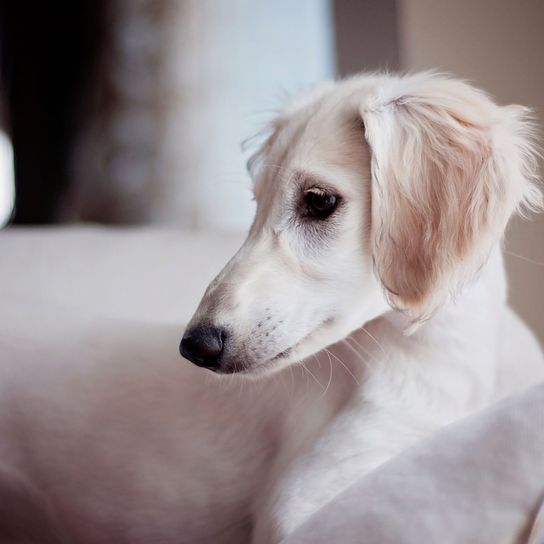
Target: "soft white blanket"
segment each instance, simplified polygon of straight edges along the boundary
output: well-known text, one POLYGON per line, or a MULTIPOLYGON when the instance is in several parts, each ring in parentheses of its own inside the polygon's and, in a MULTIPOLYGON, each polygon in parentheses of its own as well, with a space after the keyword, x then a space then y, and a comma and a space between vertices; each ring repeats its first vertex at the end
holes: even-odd
MULTIPOLYGON (((360 480, 325 507, 284 542, 289 543, 362 543, 369 544, 428 543, 453 544, 544 543, 543 515, 537 519, 544 497, 544 385, 524 391, 539 370, 525 364, 537 347, 521 326, 515 314, 508 316, 526 350, 519 354, 520 370, 501 377, 509 389, 523 392, 486 411, 445 429, 360 480)), ((130 322, 176 325, 182 328, 196 305, 205 286, 239 245, 242 236, 198 235, 166 230, 138 229, 105 229, 76 227, 67 229, 21 229, 0 233, 0 330, 9 332, 12 348, 24 352, 24 344, 17 348, 17 339, 64 329, 70 335, 70 315, 78 315, 91 323, 105 318, 130 322)))
POLYGON ((444 429, 416 447, 404 453, 354 484, 315 515, 286 540, 284 544, 323 544, 331 542, 377 544, 455 544, 544 544, 544 384, 505 400, 495 407, 444 429))

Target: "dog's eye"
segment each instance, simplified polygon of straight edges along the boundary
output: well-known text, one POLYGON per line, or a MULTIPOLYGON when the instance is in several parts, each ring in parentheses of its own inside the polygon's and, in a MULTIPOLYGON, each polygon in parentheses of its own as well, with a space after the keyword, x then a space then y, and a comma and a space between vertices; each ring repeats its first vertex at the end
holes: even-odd
POLYGON ((337 206, 338 198, 333 194, 327 192, 319 188, 313 187, 304 192, 304 205, 307 216, 319 219, 326 219, 333 213, 337 206))

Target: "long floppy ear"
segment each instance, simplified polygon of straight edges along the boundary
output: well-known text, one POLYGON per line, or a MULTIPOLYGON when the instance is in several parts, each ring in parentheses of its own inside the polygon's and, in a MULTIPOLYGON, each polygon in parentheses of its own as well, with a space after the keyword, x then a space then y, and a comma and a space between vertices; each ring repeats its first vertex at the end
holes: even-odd
POLYGON ((533 127, 527 116, 527 110, 518 106, 498 107, 484 94, 465 83, 437 75, 425 74, 394 79, 384 79, 373 96, 362 107, 365 135, 371 150, 372 198, 372 243, 376 271, 394 306, 407 310, 417 319, 423 319, 479 269, 495 242, 500 239, 510 215, 521 206, 536 208, 541 207, 541 195, 535 184, 536 159, 533 143, 533 127))

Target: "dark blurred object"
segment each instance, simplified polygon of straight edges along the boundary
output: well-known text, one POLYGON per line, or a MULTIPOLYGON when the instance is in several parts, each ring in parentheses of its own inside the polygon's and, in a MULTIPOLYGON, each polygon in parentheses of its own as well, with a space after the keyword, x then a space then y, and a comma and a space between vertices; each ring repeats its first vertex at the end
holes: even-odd
POLYGON ((168 50, 168 26, 173 19, 173 32, 177 31, 176 7, 185 5, 185 0, 109 0, 107 7, 102 9, 102 15, 106 18, 105 33, 96 54, 94 77, 89 78, 80 130, 75 136, 70 167, 70 189, 66 192, 61 218, 66 221, 89 221, 113 224, 137 224, 149 222, 157 189, 160 185, 159 157, 163 134, 163 119, 169 115, 169 102, 165 98, 163 67, 165 54, 168 50))
POLYGON ((343 77, 366 70, 396 70, 400 69, 399 48, 399 25, 397 0, 334 0, 333 5, 336 33, 337 68, 339 76, 343 77))
POLYGON ((96 68, 96 62, 104 39, 107 1, 89 0, 46 2, 29 2, 8 0, 0 3, 0 47, 1 73, 7 128, 13 142, 16 198, 13 222, 21 224, 54 222, 58 220, 62 204, 61 199, 69 184, 69 160, 75 135, 81 121, 81 108, 88 82, 96 68))

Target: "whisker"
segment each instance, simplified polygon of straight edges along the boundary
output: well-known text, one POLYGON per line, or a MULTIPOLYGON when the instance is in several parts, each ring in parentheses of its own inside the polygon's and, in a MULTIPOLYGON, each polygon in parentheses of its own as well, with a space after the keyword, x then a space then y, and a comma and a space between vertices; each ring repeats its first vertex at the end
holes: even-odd
POLYGON ((503 253, 504 253, 510 256, 516 257, 531 264, 538 266, 544 267, 544 263, 540 262, 539 262, 528 257, 503 249, 503 253))
POLYGON ((372 367, 371 366, 368 361, 364 358, 362 354, 357 351, 347 340, 348 339, 345 339, 341 341, 351 350, 353 354, 357 356, 357 357, 366 367, 370 369, 372 367))
POLYGON ((333 368, 332 361, 333 360, 329 359, 330 367, 330 372, 329 379, 327 385, 323 394, 323 396, 325 396, 332 382, 333 374, 333 368))
POLYGON ((335 358, 346 370, 358 385, 360 385, 360 383, 357 378, 353 373, 345 364, 341 359, 339 359, 336 355, 325 348, 325 352, 329 353, 329 355, 335 358))
POLYGON ((324 392, 325 390, 323 386, 311 371, 307 368, 305 364, 301 361, 302 366, 306 371, 314 380, 321 388, 324 392))
POLYGON ((360 328, 373 340, 380 349, 385 356, 386 354, 386 353, 383 347, 373 335, 372 335, 364 326, 360 328))
POLYGON ((332 364, 332 361, 330 353, 328 350, 324 350, 328 357, 330 363, 332 364))
MULTIPOLYGON (((324 391, 320 397, 321 398, 323 398, 327 392, 332 382, 333 370, 332 360, 329 355, 330 372, 328 382, 326 386, 324 391)), ((318 362, 320 366, 320 360, 315 353, 313 356, 318 362)))
POLYGON ((377 362, 378 361, 378 357, 371 351, 365 347, 352 337, 350 336, 345 339, 348 343, 348 344, 352 349, 356 349, 350 344, 349 345, 349 341, 353 342, 357 347, 359 350, 363 351, 365 355, 369 357, 373 362, 377 362))

